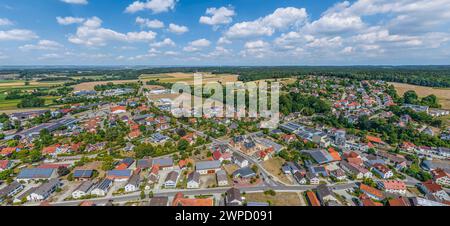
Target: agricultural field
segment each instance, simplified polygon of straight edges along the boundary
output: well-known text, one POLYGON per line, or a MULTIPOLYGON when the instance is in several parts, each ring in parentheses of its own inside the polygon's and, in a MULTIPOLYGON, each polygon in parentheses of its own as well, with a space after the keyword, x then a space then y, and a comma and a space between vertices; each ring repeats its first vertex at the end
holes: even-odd
POLYGON ((87 82, 78 84, 74 86, 74 91, 89 90, 94 90, 94 87, 97 85, 106 85, 106 84, 111 82, 114 84, 118 84, 133 83, 139 81, 137 80, 113 80, 109 81, 105 81, 87 82))
MULTIPOLYGON (((140 79, 144 81, 153 80, 158 80, 161 82, 173 83, 176 82, 185 82, 189 84, 190 85, 192 85, 194 81, 194 73, 167 73, 163 74, 144 74, 140 76, 140 79)), ((203 75, 203 81, 204 83, 209 82, 219 82, 223 83, 228 82, 236 82, 238 78, 238 76, 237 75, 227 74, 220 74, 202 73, 203 75)))
POLYGON ((388 83, 393 85, 399 95, 402 95, 409 90, 414 90, 417 94, 420 97, 424 97, 432 94, 436 95, 439 101, 439 104, 441 104, 443 109, 450 109, 450 89, 448 88, 439 88, 420 86, 401 83, 397 83, 391 82, 393 83, 388 83))
POLYGON ((303 206, 307 205, 304 202, 297 193, 293 192, 278 192, 274 195, 276 196, 268 195, 267 195, 261 192, 258 192, 254 193, 248 193, 244 195, 247 202, 269 202, 274 206, 303 206))

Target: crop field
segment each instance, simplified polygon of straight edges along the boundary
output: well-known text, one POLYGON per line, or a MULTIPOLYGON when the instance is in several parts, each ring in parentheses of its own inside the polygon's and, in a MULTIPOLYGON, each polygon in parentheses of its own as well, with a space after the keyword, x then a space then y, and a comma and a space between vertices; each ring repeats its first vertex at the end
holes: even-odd
POLYGON ((403 95, 406 92, 410 90, 414 90, 417 94, 420 97, 424 97, 432 94, 436 95, 439 101, 439 104, 441 104, 443 109, 450 109, 450 89, 448 88, 439 88, 420 86, 401 83, 388 83, 393 85, 399 95, 403 95))
MULTIPOLYGON (((194 81, 194 73, 166 73, 164 74, 144 74, 140 76, 140 79, 144 81, 153 80, 158 80, 161 82, 173 83, 179 81, 189 83, 187 84, 192 85, 194 81)), ((204 73, 200 73, 203 74, 203 81, 204 83, 209 82, 219 82, 223 83, 228 82, 233 82, 237 81, 238 76, 237 75, 227 74, 218 74, 204 73)))
POLYGON ((277 192, 275 196, 267 195, 261 192, 258 192, 254 193, 249 193, 245 194, 246 200, 248 202, 270 202, 272 205, 277 206, 305 206, 305 205, 297 193, 293 192, 277 192))
POLYGON ((74 91, 89 90, 94 90, 94 87, 97 85, 104 85, 111 82, 114 84, 120 84, 137 82, 139 80, 113 80, 109 81, 105 81, 89 82, 81 83, 74 86, 74 91))

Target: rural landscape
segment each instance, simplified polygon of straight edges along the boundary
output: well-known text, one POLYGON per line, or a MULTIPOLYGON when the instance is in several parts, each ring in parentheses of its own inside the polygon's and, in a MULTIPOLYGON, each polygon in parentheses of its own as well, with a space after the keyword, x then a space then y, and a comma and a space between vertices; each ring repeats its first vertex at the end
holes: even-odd
MULTIPOLYGON (((129 224, 131 216, 151 222, 155 219, 184 223, 270 222, 282 218, 294 222, 308 218, 316 221, 346 219, 356 223, 367 222, 350 219, 356 216, 375 216, 378 221, 395 223, 384 217, 390 215, 400 220, 420 218, 408 211, 424 206, 449 207, 450 201, 450 0, 333 0, 325 1, 303 0, 243 0, 239 1, 137 0, 106 1, 96 0, 1 0, 0 5, 0 214, 7 216, 6 208, 34 220, 50 215, 47 221, 63 224, 73 217, 88 222, 82 213, 75 217, 61 206, 102 208, 106 214, 94 214, 100 220, 108 218, 129 224), (371 215, 347 211, 345 207, 369 210, 371 215), (388 207, 408 207, 406 215, 388 207), (379 207, 387 212, 378 214, 366 207, 379 207), (131 207, 152 207, 141 214, 131 207), (312 218, 308 211, 318 209, 319 218, 312 218), (131 215, 113 213, 132 208, 131 215), (284 206, 296 207, 293 214, 284 210, 284 206), (53 219, 56 214, 66 218, 60 221, 53 219), (30 216, 21 209, 32 210, 30 216)), ((421 212, 421 217, 427 220, 437 218, 437 211, 426 215, 421 212)))

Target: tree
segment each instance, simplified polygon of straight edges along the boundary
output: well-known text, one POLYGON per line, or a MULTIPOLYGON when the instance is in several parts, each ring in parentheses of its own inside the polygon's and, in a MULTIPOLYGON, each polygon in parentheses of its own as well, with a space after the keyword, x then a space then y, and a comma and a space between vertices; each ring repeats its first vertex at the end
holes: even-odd
POLYGON ((408 91, 403 94, 404 102, 404 103, 411 104, 417 104, 418 102, 418 96, 415 91, 411 90, 408 91))
POLYGON ((154 147, 150 144, 143 143, 138 145, 134 148, 135 156, 136 158, 140 159, 145 157, 152 156, 154 153, 154 147))
POLYGON ((106 170, 105 171, 114 169, 114 161, 112 157, 109 156, 105 158, 102 164, 102 170, 106 170))
POLYGON ((185 151, 189 145, 189 142, 187 140, 183 139, 182 139, 178 142, 177 149, 180 151, 185 151))
POLYGON ((70 173, 70 171, 67 167, 63 166, 59 166, 61 167, 58 167, 57 172, 59 176, 60 177, 64 176, 70 173))

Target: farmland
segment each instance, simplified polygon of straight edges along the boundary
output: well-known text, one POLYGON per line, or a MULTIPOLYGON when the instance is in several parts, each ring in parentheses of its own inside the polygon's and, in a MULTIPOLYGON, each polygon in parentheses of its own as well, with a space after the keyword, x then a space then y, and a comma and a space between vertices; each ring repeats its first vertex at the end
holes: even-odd
POLYGON ((417 94, 420 97, 424 97, 432 94, 436 95, 439 101, 439 104, 441 104, 443 109, 450 109, 450 89, 448 88, 439 88, 420 86, 401 83, 389 83, 394 86, 399 95, 403 95, 406 91, 410 90, 414 90, 417 94))
MULTIPOLYGON (((163 74, 144 74, 140 76, 140 79, 145 81, 150 80, 158 80, 161 82, 173 83, 176 82, 185 82, 189 84, 190 85, 192 85, 194 81, 194 73, 167 73, 163 74)), ((203 82, 223 82, 221 83, 230 82, 236 82, 238 78, 238 76, 237 75, 227 74, 220 74, 202 73, 203 75, 203 82)))

